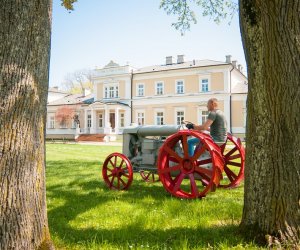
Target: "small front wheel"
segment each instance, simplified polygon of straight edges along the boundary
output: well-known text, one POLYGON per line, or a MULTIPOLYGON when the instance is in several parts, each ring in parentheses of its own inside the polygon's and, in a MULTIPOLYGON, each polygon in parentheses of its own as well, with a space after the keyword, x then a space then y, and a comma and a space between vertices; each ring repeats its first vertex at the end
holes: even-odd
POLYGON ((133 178, 133 171, 132 166, 128 158, 124 155, 120 153, 112 153, 105 159, 102 170, 102 175, 104 180, 106 184, 110 189, 123 190, 127 190, 130 186, 132 182, 133 178))

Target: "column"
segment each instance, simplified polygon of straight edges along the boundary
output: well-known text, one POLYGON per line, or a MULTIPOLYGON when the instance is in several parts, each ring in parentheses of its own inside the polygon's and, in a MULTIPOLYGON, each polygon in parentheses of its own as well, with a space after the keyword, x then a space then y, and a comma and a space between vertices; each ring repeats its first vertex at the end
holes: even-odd
POLYGON ((115 134, 118 134, 119 130, 119 108, 116 107, 115 110, 115 134))
POLYGON ((110 134, 111 132, 111 125, 109 121, 109 111, 108 106, 109 105, 105 104, 105 108, 104 121, 104 133, 106 134, 110 134))
POLYGON ((94 134, 97 133, 96 120, 97 122, 96 115, 96 110, 93 110, 92 108, 91 113, 91 127, 90 131, 91 129, 90 133, 94 134))
POLYGON ((85 109, 84 112, 84 122, 83 133, 87 133, 87 118, 88 112, 87 111, 89 110, 85 109))

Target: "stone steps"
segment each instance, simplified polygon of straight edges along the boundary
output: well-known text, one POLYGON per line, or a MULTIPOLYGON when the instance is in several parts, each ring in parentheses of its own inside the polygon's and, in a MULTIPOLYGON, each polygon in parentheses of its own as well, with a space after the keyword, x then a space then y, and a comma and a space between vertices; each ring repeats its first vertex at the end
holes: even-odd
POLYGON ((97 142, 103 142, 104 140, 105 134, 81 134, 77 139, 76 137, 76 142, 84 141, 97 142))

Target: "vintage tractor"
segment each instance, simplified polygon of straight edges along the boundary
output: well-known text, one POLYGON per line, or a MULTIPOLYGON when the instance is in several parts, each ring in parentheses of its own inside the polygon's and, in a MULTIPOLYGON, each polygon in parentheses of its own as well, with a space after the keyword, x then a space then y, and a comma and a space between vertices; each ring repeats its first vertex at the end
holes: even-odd
POLYGON ((134 172, 139 172, 143 180, 150 182, 161 181, 165 189, 174 196, 181 198, 199 198, 203 197, 210 191, 215 191, 216 187, 232 188, 237 186, 243 180, 244 172, 245 150, 240 140, 228 133, 226 142, 219 145, 213 141, 209 134, 192 130, 188 130, 181 126, 159 125, 161 126, 141 126, 123 129, 123 153, 116 152, 111 154, 105 159, 102 170, 103 179, 110 189, 125 190, 129 188, 132 182, 134 172), (190 145, 189 140, 193 138, 197 138, 196 143, 190 145))

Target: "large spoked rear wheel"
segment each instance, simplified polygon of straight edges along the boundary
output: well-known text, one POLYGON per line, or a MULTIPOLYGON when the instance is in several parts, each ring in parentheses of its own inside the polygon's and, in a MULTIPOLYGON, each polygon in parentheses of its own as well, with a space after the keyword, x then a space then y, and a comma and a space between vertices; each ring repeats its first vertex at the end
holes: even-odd
POLYGON ((219 148, 212 140, 209 135, 195 131, 182 130, 167 138, 160 150, 158 158, 158 171, 160 179, 167 191, 173 195, 180 198, 200 198, 205 196, 210 191, 214 191, 219 184, 224 162, 219 148), (197 143, 189 146, 188 142, 193 137, 197 143))
POLYGON ((237 187, 244 178, 244 172, 245 154, 245 150, 239 138, 237 138, 228 133, 226 143, 221 146, 221 150, 225 164, 223 174, 223 178, 220 183, 219 187, 229 188, 237 187))
POLYGON ((133 173, 132 166, 128 158, 124 155, 120 153, 113 153, 108 156, 104 162, 102 170, 102 175, 104 180, 106 184, 110 189, 123 190, 127 190, 130 186, 132 182, 133 178, 133 173))

